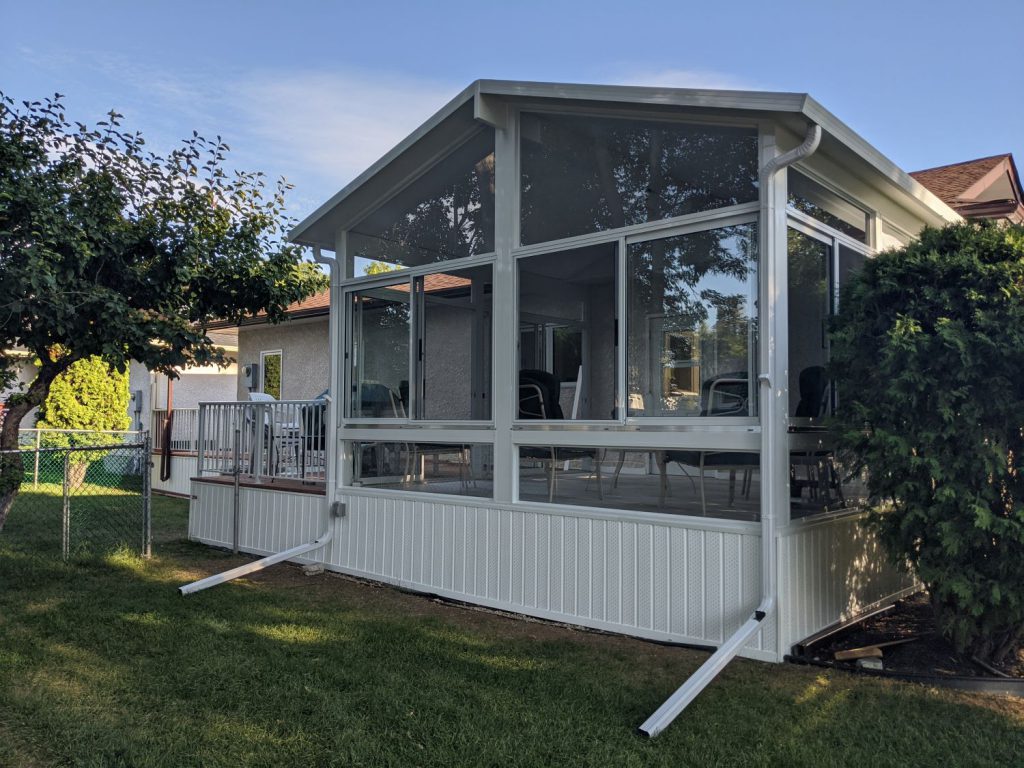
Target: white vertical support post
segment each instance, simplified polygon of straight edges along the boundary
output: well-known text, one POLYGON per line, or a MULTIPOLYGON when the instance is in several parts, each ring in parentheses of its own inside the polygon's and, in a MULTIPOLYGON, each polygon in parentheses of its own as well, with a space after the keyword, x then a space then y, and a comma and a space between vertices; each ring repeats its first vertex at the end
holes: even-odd
POLYGON ((325 463, 325 477, 328 506, 336 499, 336 487, 352 485, 352 460, 350 448, 345 442, 342 421, 345 405, 349 400, 347 353, 348 326, 349 320, 341 288, 342 281, 353 276, 354 260, 348 253, 347 232, 343 230, 337 233, 335 245, 335 263, 331 271, 329 339, 331 360, 330 377, 330 388, 331 400, 327 413, 328 454, 325 463))
POLYGON ((518 174, 515 121, 512 111, 505 105, 499 127, 495 128, 495 250, 492 335, 493 341, 492 415, 494 422, 494 501, 500 503, 511 503, 514 497, 513 479, 517 476, 517 458, 512 441, 512 422, 518 407, 517 357, 518 329, 516 322, 515 267, 512 252, 516 230, 518 174))
MULTIPOLYGON (((783 170, 771 175, 760 191, 759 259, 760 263, 759 300, 760 336, 759 345, 760 399, 762 493, 760 514, 762 522, 762 557, 763 561, 775 560, 771 551, 777 547, 776 535, 777 525, 789 521, 789 459, 788 414, 789 408, 788 341, 787 172, 783 170)), ((780 153, 773 125, 765 125, 761 132, 761 167, 780 153)), ((761 585, 762 594, 777 594, 778 573, 776 569, 762 569, 763 578, 775 582, 761 585)), ((780 608, 786 597, 778 594, 776 601, 776 627, 781 627, 780 608)), ((776 650, 778 658, 783 659, 780 645, 776 650)))
POLYGON ((33 488, 38 488, 40 458, 41 440, 41 430, 36 427, 35 432, 34 470, 33 473, 33 488))

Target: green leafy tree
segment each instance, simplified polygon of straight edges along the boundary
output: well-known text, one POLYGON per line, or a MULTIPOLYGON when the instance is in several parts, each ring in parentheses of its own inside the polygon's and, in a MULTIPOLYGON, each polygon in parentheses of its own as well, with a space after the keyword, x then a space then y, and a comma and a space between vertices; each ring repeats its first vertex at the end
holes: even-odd
POLYGON ((1014 655, 1024 639, 1024 291, 1024 228, 969 223, 924 231, 917 243, 872 258, 844 292, 833 336, 832 356, 840 407, 836 421, 841 446, 867 471, 870 496, 878 508, 869 519, 896 562, 907 564, 929 591, 941 630, 960 651, 997 665, 1014 655))
MULTIPOLYGON (((283 244, 285 181, 269 187, 262 174, 225 170, 227 144, 195 135, 164 157, 146 150, 142 135, 121 130, 121 116, 114 112, 94 127, 66 120, 60 97, 18 105, 0 93, 0 388, 15 382, 17 359, 11 350, 26 350, 40 360, 35 379, 8 400, 0 440, 0 450, 15 449, 19 422, 33 408, 42 404, 57 377, 77 362, 97 355, 121 372, 133 358, 151 369, 174 377, 177 367, 228 363, 227 357, 206 332, 213 320, 235 322, 264 311, 273 322, 284 319, 286 306, 326 286, 318 267, 303 260, 299 247, 283 244)), ((1 454, 0 459, 0 530, 20 486, 23 468, 18 454, 1 454)))
MULTIPOLYGON (((128 412, 130 399, 128 375, 113 368, 101 357, 92 356, 74 363, 54 380, 46 398, 40 407, 37 427, 44 430, 75 430, 42 433, 42 444, 47 447, 115 445, 123 442, 123 436, 112 433, 127 430, 132 422, 128 412)), ((88 464, 105 456, 104 451, 74 451, 69 454, 69 461, 79 474, 78 483, 84 478, 84 471, 88 464)))

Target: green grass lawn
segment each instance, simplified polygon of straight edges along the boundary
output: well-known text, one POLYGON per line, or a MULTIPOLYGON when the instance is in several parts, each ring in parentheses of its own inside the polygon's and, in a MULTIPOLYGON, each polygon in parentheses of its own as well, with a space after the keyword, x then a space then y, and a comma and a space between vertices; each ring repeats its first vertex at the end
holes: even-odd
POLYGON ((737 661, 660 737, 649 742, 634 730, 705 657, 704 653, 504 617, 327 575, 308 577, 289 565, 185 599, 176 594, 178 584, 238 564, 242 559, 184 541, 187 512, 185 502, 155 498, 155 556, 148 562, 123 552, 96 562, 22 569, 18 560, 0 555, 0 766, 458 766, 993 766, 1024 765, 1024 702, 954 693, 812 669, 737 661))

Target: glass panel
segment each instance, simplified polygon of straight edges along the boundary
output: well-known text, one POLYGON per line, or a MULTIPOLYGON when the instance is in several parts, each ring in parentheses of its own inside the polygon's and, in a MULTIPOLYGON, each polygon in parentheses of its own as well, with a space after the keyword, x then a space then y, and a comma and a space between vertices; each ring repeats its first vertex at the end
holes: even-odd
POLYGON ((418 346, 419 417, 425 419, 446 420, 490 419, 491 415, 490 403, 492 267, 488 265, 475 268, 431 274, 416 279, 416 297, 423 309, 418 346))
POLYGON ((281 400, 282 384, 282 364, 281 366, 282 355, 279 351, 273 353, 261 353, 262 371, 262 382, 261 391, 265 394, 271 395, 275 400, 281 400))
POLYGON ((861 474, 852 474, 833 450, 827 432, 810 433, 797 431, 790 435, 790 511, 792 519, 857 507, 867 500, 866 478, 861 474))
POLYGON ((489 498, 493 497, 493 446, 484 444, 367 442, 349 442, 353 464, 352 485, 377 488, 489 498))
POLYGON ((867 244, 868 214, 811 179, 795 170, 789 168, 788 183, 789 205, 846 235, 867 244))
POLYGON ((627 372, 628 416, 750 416, 756 324, 757 225, 746 224, 633 244, 627 249, 627 372))
POLYGON ((865 254, 854 250, 844 245, 839 245, 838 250, 838 277, 840 291, 851 276, 855 275, 863 266, 867 258, 865 254))
POLYGON ((355 258, 355 274, 370 274, 393 269, 488 253, 494 250, 494 131, 488 128, 473 137, 349 231, 348 248, 355 258))
POLYGON ((632 225, 757 200, 757 131, 752 128, 715 126, 580 115, 522 114, 521 119, 521 240, 524 245, 632 225))
POLYGON ((829 359, 827 329, 832 302, 830 284, 832 250, 830 246, 795 230, 788 229, 788 315, 790 416, 817 419, 827 414, 829 398, 829 383, 824 373, 829 359))
POLYGON ((760 509, 760 462, 758 452, 585 447, 520 446, 519 455, 519 500, 622 510, 654 512, 757 521, 760 509))
POLYGON ((352 370, 352 396, 349 413, 354 417, 387 418, 403 418, 408 414, 409 394, 409 372, 410 294, 408 281, 385 286, 360 290, 352 294, 351 356, 352 370))
POLYGON ((518 263, 519 283, 518 303, 520 336, 519 419, 578 419, 601 420, 615 418, 616 356, 616 245, 612 243, 520 259, 518 263))

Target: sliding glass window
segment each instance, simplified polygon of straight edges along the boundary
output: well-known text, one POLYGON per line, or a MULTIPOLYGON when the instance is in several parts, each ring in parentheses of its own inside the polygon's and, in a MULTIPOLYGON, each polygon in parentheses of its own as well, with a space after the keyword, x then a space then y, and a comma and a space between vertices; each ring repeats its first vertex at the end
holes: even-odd
POLYGON ((640 224, 757 200, 757 132, 755 128, 567 114, 523 113, 520 117, 520 209, 521 243, 526 245, 640 224))
POLYGON ((521 258, 518 262, 519 368, 519 419, 561 420, 566 419, 604 420, 616 418, 617 243, 599 245, 521 258))
POLYGON ((351 398, 348 417, 447 421, 488 420, 491 416, 491 339, 492 265, 485 265, 416 276, 410 280, 354 290, 351 294, 350 349, 351 398))
POLYGON ((627 249, 627 343, 626 356, 628 416, 641 417, 746 416, 753 415, 752 393, 755 364, 757 268, 757 225, 748 223, 630 244, 627 249))

